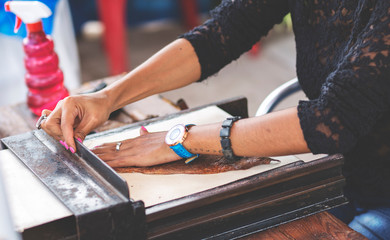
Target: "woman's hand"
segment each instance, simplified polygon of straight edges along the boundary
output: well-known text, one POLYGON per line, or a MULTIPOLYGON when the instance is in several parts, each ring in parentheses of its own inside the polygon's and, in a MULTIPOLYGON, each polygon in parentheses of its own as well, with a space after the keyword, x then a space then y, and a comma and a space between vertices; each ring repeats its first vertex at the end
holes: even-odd
POLYGON ((51 112, 47 110, 43 112, 48 118, 42 122, 41 127, 49 134, 58 140, 64 141, 64 146, 72 152, 76 150, 74 138, 83 141, 86 135, 95 128, 104 123, 108 118, 110 113, 115 110, 146 97, 163 92, 185 86, 199 79, 201 75, 201 68, 196 54, 190 42, 184 39, 178 39, 164 48, 142 64, 127 74, 121 79, 111 84, 104 89, 96 93, 68 97, 58 103, 55 109, 51 112))
POLYGON ((42 122, 41 127, 50 135, 56 139, 64 142, 64 146, 72 152, 75 153, 76 147, 74 141, 75 138, 82 142, 85 138, 87 134, 97 127, 102 124, 108 119, 110 112, 106 97, 101 93, 94 93, 92 94, 81 95, 75 96, 71 96, 59 101, 56 107, 53 111, 45 110, 41 113, 48 116, 46 120, 42 122))
POLYGON ((181 159, 165 142, 165 138, 166 132, 148 133, 146 129, 142 127, 140 130, 140 136, 136 138, 122 141, 119 150, 116 149, 117 142, 113 143, 107 143, 92 149, 95 154, 109 165, 112 167, 143 166, 141 167, 156 165, 181 159))

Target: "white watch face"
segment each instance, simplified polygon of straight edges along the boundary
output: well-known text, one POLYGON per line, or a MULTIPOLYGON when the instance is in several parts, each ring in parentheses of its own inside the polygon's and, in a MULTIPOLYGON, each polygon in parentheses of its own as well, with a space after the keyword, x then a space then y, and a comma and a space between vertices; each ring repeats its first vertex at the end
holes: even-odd
POLYGON ((181 124, 178 124, 170 129, 167 134, 165 138, 165 142, 169 145, 174 145, 182 139, 185 133, 185 126, 181 124))
POLYGON ((176 128, 170 133, 169 138, 171 141, 172 141, 176 139, 177 139, 181 132, 178 128, 176 128))

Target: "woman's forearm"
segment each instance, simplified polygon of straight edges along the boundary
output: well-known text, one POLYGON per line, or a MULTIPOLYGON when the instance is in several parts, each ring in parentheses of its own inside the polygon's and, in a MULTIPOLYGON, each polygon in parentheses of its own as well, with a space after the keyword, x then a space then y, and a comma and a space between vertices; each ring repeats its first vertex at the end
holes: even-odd
POLYGON ((178 88, 185 86, 199 79, 201 74, 201 71, 197 56, 191 44, 186 39, 178 39, 162 49, 138 67, 129 73, 120 80, 114 83, 102 92, 106 95, 112 112, 113 111, 130 103, 141 99, 151 95, 178 88))
MULTIPOLYGON (((310 152, 304 139, 298 116, 296 107, 287 109, 271 113, 263 116, 239 120, 235 122, 231 130, 231 140, 233 152, 238 156, 277 156, 304 153, 310 152)), ((221 128, 221 123, 192 127, 183 145, 191 152, 199 154, 207 154, 222 155, 219 133, 221 128)))

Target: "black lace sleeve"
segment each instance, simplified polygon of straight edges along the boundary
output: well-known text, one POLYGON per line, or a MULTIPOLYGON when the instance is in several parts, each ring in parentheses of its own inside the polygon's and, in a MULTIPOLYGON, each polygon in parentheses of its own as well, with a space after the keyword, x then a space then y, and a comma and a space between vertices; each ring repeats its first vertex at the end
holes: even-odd
POLYGON ((288 5, 287 0, 225 0, 215 9, 211 13, 211 19, 205 22, 204 24, 181 36, 190 41, 194 48, 198 57, 201 68, 201 81, 217 72, 226 65, 237 58, 243 53, 247 51, 277 23, 281 22, 283 18, 288 12, 288 5))
POLYGON ((370 14, 365 14, 364 25, 356 21, 352 30, 352 37, 339 62, 336 69, 329 75, 322 86, 320 95, 317 99, 299 102, 298 113, 305 138, 312 153, 346 153, 351 150, 358 140, 368 134, 376 123, 390 108, 390 72, 389 68, 390 32, 390 6, 389 1, 382 1, 377 4, 370 14))

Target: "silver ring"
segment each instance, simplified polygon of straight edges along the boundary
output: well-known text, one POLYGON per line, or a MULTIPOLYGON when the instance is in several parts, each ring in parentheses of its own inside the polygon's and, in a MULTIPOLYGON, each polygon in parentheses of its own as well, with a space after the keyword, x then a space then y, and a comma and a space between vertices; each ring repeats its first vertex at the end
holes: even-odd
POLYGON ((44 113, 43 113, 38 120, 35 126, 36 126, 37 129, 41 129, 41 125, 42 121, 47 119, 47 115, 44 113))
POLYGON ((121 142, 117 142, 116 147, 116 151, 119 151, 120 150, 120 146, 123 144, 121 142))

